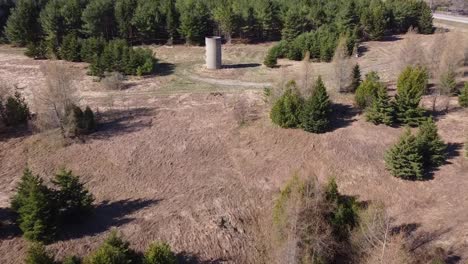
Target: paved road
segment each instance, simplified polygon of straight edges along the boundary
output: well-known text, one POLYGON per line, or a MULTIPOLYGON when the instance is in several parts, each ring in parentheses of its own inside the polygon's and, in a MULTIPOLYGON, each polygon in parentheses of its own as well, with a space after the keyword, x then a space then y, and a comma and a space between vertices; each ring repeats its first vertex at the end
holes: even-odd
POLYGON ((451 15, 441 14, 434 13, 433 16, 434 19, 436 19, 448 21, 461 23, 468 24, 468 17, 462 16, 455 16, 451 15))

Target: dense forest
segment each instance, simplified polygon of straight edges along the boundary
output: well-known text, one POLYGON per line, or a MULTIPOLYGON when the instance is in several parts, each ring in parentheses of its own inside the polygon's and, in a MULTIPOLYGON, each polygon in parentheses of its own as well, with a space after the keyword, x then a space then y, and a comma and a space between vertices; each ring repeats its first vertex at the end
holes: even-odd
POLYGON ((432 26, 426 23, 430 12, 429 6, 420 0, 392 0, 388 1, 374 0, 262 0, 256 1, 238 0, 56 0, 0 0, 0 26, 3 30, 2 37, 15 45, 25 45, 30 42, 43 39, 54 45, 59 45, 67 34, 73 33, 80 37, 103 37, 108 40, 115 38, 122 38, 134 43, 163 43, 175 41, 182 41, 195 44, 201 44, 205 35, 222 34, 228 43, 232 37, 256 41, 277 40, 281 38, 290 40, 302 33, 318 29, 325 25, 331 27, 333 31, 342 32, 349 30, 358 31, 359 36, 377 39, 387 32, 404 32, 411 26, 419 28, 421 32, 428 33, 432 26))

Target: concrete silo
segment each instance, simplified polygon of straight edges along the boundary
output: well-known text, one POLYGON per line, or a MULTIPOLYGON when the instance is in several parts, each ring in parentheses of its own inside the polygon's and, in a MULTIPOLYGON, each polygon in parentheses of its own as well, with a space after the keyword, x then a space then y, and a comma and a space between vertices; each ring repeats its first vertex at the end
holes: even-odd
POLYGON ((221 37, 215 36, 211 37, 207 37, 205 38, 206 48, 206 65, 208 69, 219 69, 222 67, 222 63, 221 42, 221 37))

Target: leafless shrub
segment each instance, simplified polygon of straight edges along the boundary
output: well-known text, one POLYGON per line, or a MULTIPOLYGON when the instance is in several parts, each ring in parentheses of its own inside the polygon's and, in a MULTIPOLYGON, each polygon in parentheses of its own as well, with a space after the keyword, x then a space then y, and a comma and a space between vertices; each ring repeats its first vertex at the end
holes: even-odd
POLYGON ((426 65, 426 60, 424 50, 418 38, 417 31, 416 29, 410 28, 405 35, 404 39, 402 42, 399 53, 398 67, 398 71, 400 71, 406 67, 412 65, 419 65, 423 66, 426 65))
POLYGON ((274 222, 278 244, 275 258, 278 263, 314 263, 319 260, 327 259, 334 255, 336 248, 336 243, 333 237, 331 227, 325 218, 329 209, 322 189, 315 178, 304 181, 300 180, 297 176, 294 176, 282 191, 275 205, 274 212, 274 222))
MULTIPOLYGON (((4 82, 4 81, 0 79, 0 110, 1 110, 3 102, 5 99, 8 93, 8 87, 4 82)), ((1 132, 5 129, 5 125, 3 122, 2 118, 0 116, 0 132, 1 132)))
POLYGON ((37 113, 36 126, 41 130, 45 130, 59 128, 63 136, 65 136, 67 130, 66 125, 69 123, 67 118, 66 109, 74 105, 78 105, 80 99, 77 93, 77 89, 73 82, 73 75, 63 64, 57 63, 43 65, 41 69, 46 77, 45 85, 33 91, 34 93, 34 103, 37 113))
POLYGON ((265 102, 272 104, 284 93, 286 86, 290 79, 289 78, 284 67, 280 68, 281 72, 280 77, 278 82, 271 87, 268 87, 264 88, 264 92, 265 102))
POLYGON ((454 33, 447 34, 441 33, 437 33, 429 50, 427 57, 427 67, 435 83, 435 85, 431 95, 432 99, 432 105, 433 111, 437 111, 438 99, 442 98, 441 104, 444 110, 448 110, 450 101, 450 96, 455 92, 456 84, 456 80, 461 74, 459 70, 463 66, 466 59, 465 49, 468 47, 464 40, 464 36, 454 33))
POLYGON ((105 77, 101 80, 101 82, 103 86, 106 90, 120 90, 124 89, 125 86, 123 82, 125 80, 125 76, 118 72, 110 72, 112 73, 107 73, 105 77))
POLYGON ((241 95, 238 95, 235 99, 233 110, 234 118, 239 126, 245 125, 247 123, 249 116, 248 118, 249 110, 249 106, 246 98, 241 95))
POLYGON ((351 88, 352 74, 353 68, 355 64, 349 56, 348 51, 346 45, 346 38, 341 38, 339 42, 333 58, 332 62, 334 73, 335 86, 338 92, 349 92, 351 88))
POLYGON ((313 67, 311 67, 310 62, 310 53, 307 51, 301 63, 300 80, 300 91, 301 95, 305 98, 309 97, 312 93, 312 89, 314 81, 315 81, 314 76, 313 67))
POLYGON ((0 100, 5 99, 11 92, 11 88, 4 80, 0 79, 0 100))
POLYGON ((468 137, 467 135, 465 142, 464 141, 464 146, 465 158, 468 158, 468 137))
POLYGON ((408 254, 404 247, 403 237, 398 234, 392 234, 392 220, 382 203, 373 203, 365 210, 361 212, 359 219, 360 219, 358 227, 352 235, 352 243, 356 248, 357 255, 360 263, 366 263, 373 264, 377 263, 388 264, 399 264, 408 263, 409 259, 408 254))

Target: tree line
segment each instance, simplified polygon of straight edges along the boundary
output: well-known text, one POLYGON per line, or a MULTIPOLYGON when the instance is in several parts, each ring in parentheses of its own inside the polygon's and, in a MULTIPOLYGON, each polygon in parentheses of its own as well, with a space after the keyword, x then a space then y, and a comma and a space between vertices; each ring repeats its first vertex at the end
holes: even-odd
MULTIPOLYGON (((307 51, 311 58, 323 61, 330 61, 341 37, 346 37, 347 50, 350 55, 355 49, 356 41, 368 39, 377 40, 388 34, 405 32, 410 27, 418 28, 419 32, 428 34, 433 31, 431 10, 423 0, 394 0, 390 1, 374 0, 334 0, 328 1, 318 0, 310 1, 262 0, 258 1, 236 0, 224 0, 220 1, 208 0, 18 0, 1 0, 0 9, 8 19, 0 19, 0 26, 3 30, 4 38, 15 45, 28 47, 27 55, 38 58, 51 56, 66 59, 79 60, 79 53, 77 49, 82 39, 93 38, 101 38, 107 41, 120 39, 131 44, 184 42, 190 44, 203 44, 205 35, 222 35, 228 43, 234 37, 245 39, 249 41, 268 41, 281 39, 282 41, 269 51, 265 61, 266 66, 275 66, 277 58, 285 57, 295 60, 301 60, 307 51)), ((133 65, 120 71, 127 74, 144 74, 152 72, 149 52, 138 51, 136 57, 141 58, 125 64, 133 65)), ((111 66, 100 63, 101 58, 93 58, 94 68, 101 72, 107 71, 111 66)))
POLYGON ((302 60, 305 54, 309 53, 310 58, 320 61, 330 61, 339 42, 340 38, 345 38, 348 56, 356 51, 356 43, 361 40, 380 40, 386 35, 405 32, 410 28, 417 28, 419 33, 428 34, 433 33, 432 13, 428 5, 423 1, 416 0, 406 1, 394 0, 390 1, 370 0, 351 0, 347 1, 329 1, 325 3, 321 1, 310 1, 313 12, 306 7, 299 5, 290 8, 283 12, 281 33, 282 41, 270 49, 265 59, 265 65, 271 67, 276 66, 276 58, 287 58, 293 60, 302 60))
POLYGON ((233 36, 254 41, 276 40, 280 38, 290 41, 301 34, 327 25, 331 26, 339 32, 354 31, 361 37, 372 39, 379 39, 387 32, 399 33, 404 32, 410 27, 417 27, 421 33, 430 33, 432 29, 431 10, 422 0, 405 1, 401 0, 384 1, 378 0, 315 0, 311 1, 263 0, 256 1, 236 0, 112 0, 1 0, 0 9, 4 15, 0 21, 0 27, 4 29, 4 35, 12 43, 23 46, 31 42, 43 39, 53 46, 59 46, 65 36, 73 32, 80 37, 102 37, 106 39, 121 38, 129 41, 142 43, 169 42, 183 40, 188 43, 201 44, 206 35, 222 34, 228 42, 233 36))

